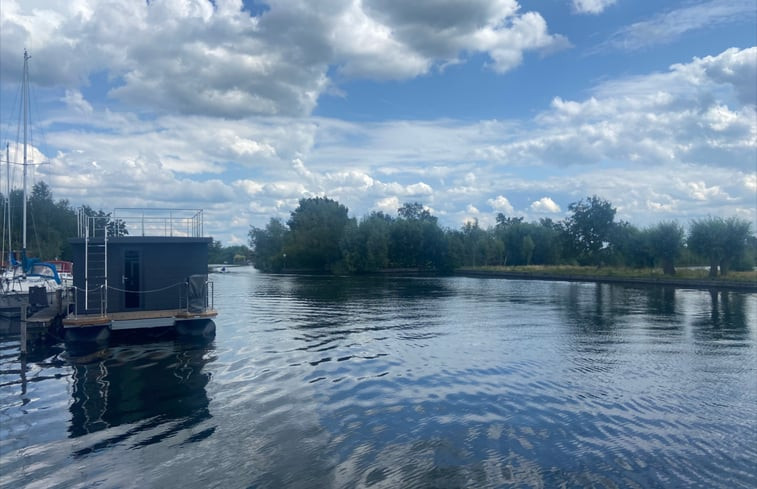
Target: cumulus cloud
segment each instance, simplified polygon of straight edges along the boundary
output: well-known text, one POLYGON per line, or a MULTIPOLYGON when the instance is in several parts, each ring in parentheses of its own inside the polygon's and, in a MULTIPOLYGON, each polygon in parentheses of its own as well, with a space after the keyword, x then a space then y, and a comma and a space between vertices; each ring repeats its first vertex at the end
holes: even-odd
POLYGON ((389 215, 394 215, 401 206, 401 201, 395 196, 387 197, 379 200, 375 203, 374 207, 379 210, 389 215))
MULTIPOLYGON (((498 0, 415 2, 395 0, 343 0, 320 3, 318 10, 305 0, 271 0, 266 11, 252 15, 238 0, 180 0, 169 2, 27 2, 3 0, 0 52, 2 80, 15 80, 22 61, 18 46, 30 46, 38 83, 69 88, 55 96, 70 110, 47 119, 47 143, 58 150, 36 174, 50 184, 57 197, 102 207, 151 205, 206 207, 210 232, 245 237, 248 223, 261 226, 271 217, 287 217, 303 196, 326 195, 345 203, 356 217, 377 209, 394 215, 403 202, 418 201, 437 212, 443 225, 457 225, 474 214, 483 224, 495 212, 536 218, 565 209, 569 203, 595 193, 611 200, 619 208, 619 217, 643 225, 652 216, 670 218, 715 214, 753 217, 757 139, 757 48, 731 49, 716 55, 686 60, 660 72, 603 81, 580 97, 559 96, 535 118, 519 120, 466 121, 452 120, 353 122, 310 116, 321 95, 348 77, 403 80, 444 70, 447 65, 483 58, 496 73, 514 69, 529 52, 543 52, 567 45, 565 39, 550 32, 541 14, 522 11, 515 0, 498 0), (123 103, 116 109, 103 109, 85 88, 92 75, 109 80, 109 97, 123 103)), ((703 26, 697 15, 716 24, 751 15, 740 0, 691 5, 628 28, 612 38, 624 49, 641 49, 643 38, 664 42, 665 25, 675 37, 703 26)), ((612 2, 574 2, 576 12, 600 12, 612 2)))
POLYGON ((506 197, 500 195, 493 199, 488 199, 487 202, 492 209, 497 212, 501 212, 507 215, 511 215, 514 213, 514 209, 512 205, 506 197))
POLYGON ((105 71, 112 85, 109 95, 149 111, 240 118, 251 115, 277 115, 298 116, 311 114, 322 94, 334 87, 328 73, 334 67, 342 76, 375 79, 407 79, 431 72, 432 68, 463 61, 469 54, 482 53, 490 58, 492 70, 503 73, 519 65, 526 51, 553 51, 568 44, 562 36, 551 34, 543 18, 536 12, 520 12, 518 3, 513 0, 437 1, 429 3, 391 0, 347 0, 319 4, 317 9, 307 0, 268 0, 268 9, 254 16, 237 0, 183 0, 171 2, 149 2, 81 0, 74 2, 26 2, 7 0, 3 3, 1 55, 3 78, 22 62, 18 46, 29 46, 39 68, 35 82, 45 85, 63 85, 73 88, 86 84, 92 74, 105 71))
POLYGON ((550 197, 544 197, 534 202, 530 205, 530 209, 534 212, 539 213, 557 213, 561 212, 560 206, 555 203, 550 197))
POLYGON ((674 65, 666 72, 604 82, 595 88, 591 96, 581 101, 564 100, 558 97, 553 100, 551 108, 538 116, 535 125, 503 144, 480 148, 480 157, 525 165, 560 165, 629 162, 644 165, 660 165, 680 161, 718 166, 724 165, 739 168, 754 167, 757 144, 757 111, 755 107, 757 48, 739 49, 732 48, 716 56, 697 58, 688 63, 674 65))

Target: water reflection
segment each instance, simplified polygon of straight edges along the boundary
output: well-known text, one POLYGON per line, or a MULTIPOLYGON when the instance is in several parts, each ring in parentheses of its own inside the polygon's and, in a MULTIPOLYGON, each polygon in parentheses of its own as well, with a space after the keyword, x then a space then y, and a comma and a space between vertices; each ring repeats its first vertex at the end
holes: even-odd
POLYGON ((35 356, 40 361, 19 365, 18 338, 0 339, 0 485, 11 487, 242 487, 753 487, 757 487, 754 407, 757 396, 754 380, 757 367, 756 295, 649 287, 454 278, 355 278, 272 276, 240 271, 217 276, 218 335, 212 344, 187 344, 164 338, 140 344, 116 343, 79 357, 53 351, 35 356), (21 392, 20 368, 29 389, 21 392))
MULTIPOLYGON (((157 443, 181 431, 192 427, 211 417, 206 389, 211 375, 203 369, 212 358, 212 344, 198 344, 176 340, 142 345, 118 345, 92 352, 88 362, 72 363, 72 402, 69 407, 71 418, 68 430, 70 439, 129 424, 129 429, 98 439, 95 443, 78 451, 78 455, 129 440, 134 448, 157 443), (150 430, 149 437, 140 436, 150 430)), ((193 436, 200 439, 212 435, 213 427, 205 432, 193 436)))
POLYGON ((711 290, 707 293, 701 293, 702 300, 698 303, 699 307, 694 322, 696 338, 702 341, 724 340, 745 341, 749 338, 749 316, 747 310, 747 295, 740 292, 711 290))

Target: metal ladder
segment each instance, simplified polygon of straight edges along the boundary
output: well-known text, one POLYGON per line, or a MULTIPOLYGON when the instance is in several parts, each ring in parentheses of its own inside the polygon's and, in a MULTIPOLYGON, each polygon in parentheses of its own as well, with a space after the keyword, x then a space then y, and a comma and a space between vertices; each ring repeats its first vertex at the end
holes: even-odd
POLYGON ((99 217, 88 217, 85 228, 85 314, 98 313, 102 315, 107 314, 107 299, 108 281, 107 252, 108 244, 107 227, 104 219, 99 217))

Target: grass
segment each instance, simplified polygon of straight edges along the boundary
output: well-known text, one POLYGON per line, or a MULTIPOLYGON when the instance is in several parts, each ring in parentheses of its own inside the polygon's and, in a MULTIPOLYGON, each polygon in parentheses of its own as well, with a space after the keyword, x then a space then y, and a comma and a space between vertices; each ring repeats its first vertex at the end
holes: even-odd
POLYGON ((656 268, 646 268, 642 269, 619 267, 602 267, 559 265, 550 266, 538 265, 529 266, 499 266, 465 267, 460 269, 461 272, 470 271, 479 271, 497 273, 508 273, 527 274, 537 276, 542 275, 559 276, 563 275, 568 276, 604 277, 638 279, 651 279, 655 280, 666 279, 701 281, 719 281, 752 283, 757 283, 757 270, 747 271, 733 271, 724 276, 720 276, 711 280, 709 276, 709 269, 691 268, 678 268, 675 276, 663 275, 662 269, 656 268))

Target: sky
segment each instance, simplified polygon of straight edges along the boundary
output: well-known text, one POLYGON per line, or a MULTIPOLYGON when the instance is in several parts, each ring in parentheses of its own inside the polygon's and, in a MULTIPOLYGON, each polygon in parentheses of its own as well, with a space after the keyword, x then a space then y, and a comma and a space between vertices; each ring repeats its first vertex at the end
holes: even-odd
MULTIPOLYGON (((494 224, 498 213, 533 221, 543 218, 565 219, 570 204, 594 194, 613 203, 618 217, 641 228, 672 219, 686 226, 694 219, 713 216, 746 218, 757 231, 757 3, 753 0, 523 0, 214 0, 0 0, 0 136, 13 144, 18 133, 18 103, 24 48, 31 54, 33 181, 47 182, 55 198, 104 210, 126 207, 203 208, 206 233, 226 245, 247 244, 250 226, 264 227, 271 217, 286 220, 302 198, 325 196, 343 203, 357 219, 375 210, 394 215, 403 202, 421 202, 449 229, 477 219, 483 228, 494 224)), ((20 167, 13 165, 12 185, 20 186, 20 167)))

